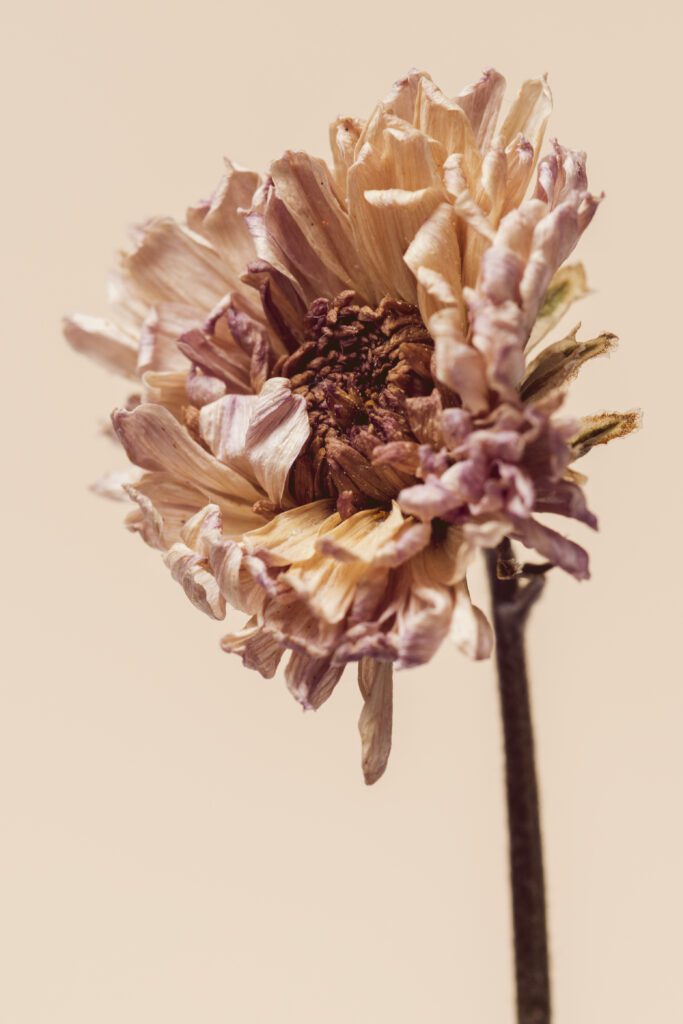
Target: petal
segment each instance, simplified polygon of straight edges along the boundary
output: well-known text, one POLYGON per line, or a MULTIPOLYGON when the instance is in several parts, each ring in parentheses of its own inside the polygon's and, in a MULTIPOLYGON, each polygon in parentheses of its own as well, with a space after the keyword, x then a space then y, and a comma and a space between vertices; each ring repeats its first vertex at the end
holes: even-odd
POLYGON ((445 309, 431 316, 428 327, 435 343, 435 372, 437 379, 452 391, 459 395, 465 408, 474 415, 482 413, 488 408, 489 396, 489 386, 486 374, 486 365, 482 354, 475 348, 464 340, 457 311, 453 309, 445 309))
POLYGON ((170 371, 168 372, 146 372, 143 378, 144 389, 143 402, 153 404, 162 405, 168 409, 177 420, 184 423, 184 411, 188 405, 187 382, 187 372, 170 371))
POLYGON ((535 550, 549 561, 559 566, 579 580, 589 579, 588 556, 584 549, 548 527, 544 526, 532 518, 519 518, 510 516, 516 535, 524 545, 535 550))
POLYGON ((144 541, 151 546, 165 551, 175 542, 181 539, 181 532, 185 523, 206 504, 205 496, 190 485, 176 480, 164 473, 146 473, 133 485, 125 485, 125 490, 128 496, 139 507, 127 516, 126 525, 130 531, 140 533, 144 541))
POLYGON ((456 585, 456 595, 452 623, 451 636, 456 645, 466 656, 474 660, 482 660, 490 657, 493 647, 494 636, 491 626, 483 612, 477 607, 472 604, 467 584, 465 580, 456 585))
POLYGON ((358 680, 364 703, 358 723, 362 747, 362 765, 365 782, 369 785, 374 784, 384 773, 390 752, 392 739, 393 689, 392 675, 393 671, 391 662, 377 660, 370 658, 364 658, 359 661, 358 680))
POLYGON ((301 703, 306 710, 316 710, 328 699, 342 674, 345 666, 341 665, 332 665, 329 658, 312 658, 302 653, 294 651, 290 656, 285 674, 288 687, 293 696, 301 703))
POLYGON ((246 668, 257 670, 265 678, 272 678, 275 674, 283 653, 283 647, 275 636, 252 620, 244 629, 237 633, 225 635, 221 642, 222 650, 228 653, 236 653, 240 655, 246 668))
POLYGON ((264 386, 256 402, 246 435, 245 449, 256 478, 272 501, 279 505, 282 500, 289 471, 308 438, 310 431, 306 403, 302 397, 292 394, 288 381, 282 378, 271 378, 264 386))
POLYGON ((424 78, 420 82, 416 102, 416 126, 426 135, 438 141, 448 155, 455 153, 462 154, 465 174, 472 182, 478 178, 481 166, 481 158, 469 118, 456 101, 449 100, 430 79, 424 78))
POLYGON ((119 327, 103 318, 77 314, 64 318, 63 327, 65 338, 76 351, 88 356, 107 369, 132 380, 138 380, 137 363, 137 347, 133 338, 119 327))
POLYGON ((462 292, 459 244, 457 234, 457 215, 450 204, 442 202, 418 230, 404 254, 404 260, 414 275, 417 282, 417 298, 423 321, 427 325, 432 314, 445 307, 454 307, 459 315, 461 327, 465 330, 466 316, 462 292))
POLYGON ((342 284, 338 291, 350 288, 364 296, 368 290, 366 275, 357 254, 350 220, 337 187, 324 161, 310 157, 306 154, 287 151, 282 158, 271 165, 270 171, 276 195, 285 206, 310 248, 342 284))
POLYGON ((322 529, 330 529, 339 524, 340 518, 334 509, 334 501, 325 499, 295 508, 278 514, 265 525, 246 534, 244 540, 246 548, 263 558, 271 565, 287 565, 306 561, 315 555, 315 543, 322 529))
POLYGON ((222 619, 225 614, 225 604, 214 576, 207 566, 207 535, 220 533, 222 526, 221 515, 218 506, 209 504, 186 523, 181 532, 182 541, 175 543, 164 556, 164 561, 176 581, 180 583, 191 602, 200 610, 215 619, 222 619))
POLYGON ((259 176, 242 168, 225 159, 226 171, 211 199, 197 204, 187 211, 187 224, 193 231, 205 237, 220 254, 228 270, 232 287, 240 289, 240 276, 247 264, 255 258, 255 249, 244 215, 251 206, 254 194, 259 185, 259 176))
POLYGON ((354 118, 345 117, 338 119, 330 125, 329 136, 333 159, 333 163, 336 182, 343 195, 346 191, 348 168, 353 164, 357 144, 364 127, 364 123, 354 118))
POLYGON ((112 418, 116 432, 131 461, 142 468, 164 472, 182 481, 188 480, 210 500, 217 503, 228 519, 238 517, 246 522, 255 520, 250 505, 262 497, 262 493, 240 475, 216 459, 197 444, 163 406, 143 404, 132 412, 117 410, 112 418))
POLYGON ((176 303, 208 312, 231 287, 231 279, 228 269, 215 249, 203 238, 169 218, 159 218, 149 222, 140 229, 138 244, 134 251, 122 257, 121 267, 130 288, 140 301, 153 305, 164 302, 176 303))
POLYGON ((463 90, 456 99, 459 106, 464 110, 468 117, 478 146, 482 154, 486 151, 493 135, 503 99, 505 88, 505 78, 494 69, 490 68, 484 71, 481 77, 474 83, 463 90))
POLYGON ((520 134, 530 141, 537 157, 540 151, 546 126, 552 110, 552 95, 545 75, 542 78, 524 81, 503 123, 500 134, 502 145, 507 146, 520 134))

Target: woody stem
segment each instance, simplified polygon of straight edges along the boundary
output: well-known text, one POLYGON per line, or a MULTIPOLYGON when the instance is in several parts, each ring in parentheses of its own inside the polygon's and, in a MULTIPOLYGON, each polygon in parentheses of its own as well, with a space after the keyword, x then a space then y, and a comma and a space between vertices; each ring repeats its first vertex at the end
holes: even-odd
POLYGON ((518 578, 498 579, 497 564, 510 564, 514 561, 510 542, 506 539, 497 551, 486 552, 496 641, 496 655, 505 752, 505 769, 509 840, 510 877, 512 897, 518 1024, 550 1024, 551 1007, 543 861, 539 800, 535 766, 534 743, 524 642, 524 629, 530 609, 544 588, 544 576, 537 575, 522 583, 518 578))

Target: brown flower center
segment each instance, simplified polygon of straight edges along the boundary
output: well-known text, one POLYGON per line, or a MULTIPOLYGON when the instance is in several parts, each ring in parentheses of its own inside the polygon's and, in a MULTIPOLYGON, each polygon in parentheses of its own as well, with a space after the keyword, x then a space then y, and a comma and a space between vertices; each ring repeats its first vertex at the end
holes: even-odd
POLYGON ((406 398, 430 395, 434 386, 430 370, 434 344, 415 306, 386 297, 376 309, 361 305, 353 292, 345 292, 331 300, 320 298, 311 305, 306 316, 306 341, 294 352, 279 361, 272 374, 290 378, 294 392, 306 398, 312 436, 292 469, 290 485, 296 501, 302 503, 325 497, 336 498, 340 513, 345 517, 359 509, 389 502, 410 479, 406 473, 388 465, 372 465, 372 452, 379 445, 397 441, 415 441, 407 417, 406 398))

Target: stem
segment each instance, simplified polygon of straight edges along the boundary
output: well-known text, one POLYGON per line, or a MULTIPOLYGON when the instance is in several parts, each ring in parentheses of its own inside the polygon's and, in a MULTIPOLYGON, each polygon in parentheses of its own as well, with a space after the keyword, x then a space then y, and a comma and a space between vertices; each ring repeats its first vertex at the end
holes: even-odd
POLYGON ((487 564, 491 591, 505 754, 505 765, 514 938, 518 1024, 550 1024, 551 1008, 543 862, 539 803, 534 756, 534 743, 524 645, 524 629, 530 609, 542 592, 545 580, 544 575, 536 575, 523 584, 518 578, 499 579, 497 573, 498 560, 503 565, 515 565, 510 542, 506 539, 497 551, 487 551, 487 564))

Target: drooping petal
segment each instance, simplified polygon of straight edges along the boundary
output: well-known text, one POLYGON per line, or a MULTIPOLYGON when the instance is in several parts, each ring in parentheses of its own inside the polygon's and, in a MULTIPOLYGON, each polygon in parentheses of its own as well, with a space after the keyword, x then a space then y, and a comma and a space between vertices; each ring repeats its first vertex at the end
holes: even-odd
POLYGON ((555 531, 531 518, 523 518, 511 517, 515 530, 515 534, 522 542, 526 546, 534 549, 545 558, 554 564, 559 566, 579 580, 589 579, 588 556, 584 549, 555 531))
POLYGON ((290 656, 285 675, 288 688, 297 701, 307 710, 316 710, 328 699, 341 676, 345 666, 332 664, 329 658, 312 658, 300 652, 295 651, 290 656))
POLYGON ((362 746, 362 768, 366 784, 372 785, 382 776, 385 771, 391 748, 392 732, 393 699, 392 664, 387 661, 380 661, 370 658, 363 658, 359 661, 358 674, 359 686, 364 702, 358 724, 362 746))

